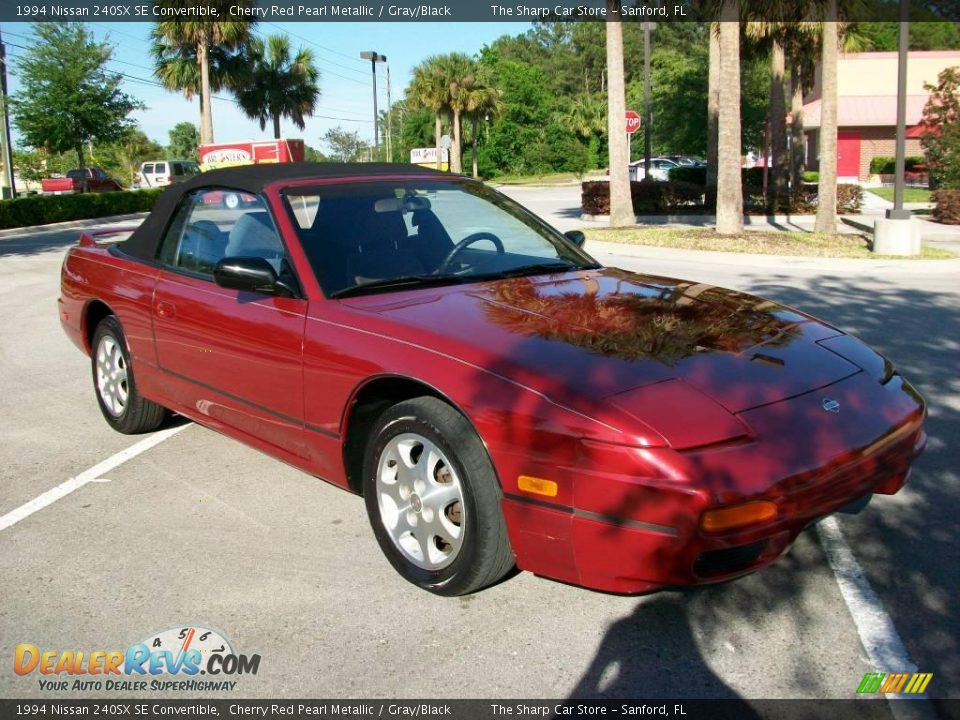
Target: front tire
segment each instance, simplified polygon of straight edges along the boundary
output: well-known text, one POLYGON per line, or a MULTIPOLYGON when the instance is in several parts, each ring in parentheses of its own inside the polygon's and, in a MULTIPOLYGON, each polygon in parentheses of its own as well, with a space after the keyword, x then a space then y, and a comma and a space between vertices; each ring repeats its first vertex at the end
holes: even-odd
POLYGON ((515 565, 500 507, 501 494, 497 479, 482 442, 466 418, 448 404, 434 397, 421 397, 399 403, 385 411, 374 425, 364 456, 363 489, 368 518, 382 550, 396 570, 410 582, 433 593, 446 596, 466 595, 498 582, 515 565))
POLYGON ((126 434, 140 434, 155 430, 163 423, 167 411, 161 406, 140 396, 137 391, 133 371, 121 325, 115 316, 108 316, 99 323, 93 335, 91 360, 94 387, 100 409, 108 424, 117 431, 126 434))

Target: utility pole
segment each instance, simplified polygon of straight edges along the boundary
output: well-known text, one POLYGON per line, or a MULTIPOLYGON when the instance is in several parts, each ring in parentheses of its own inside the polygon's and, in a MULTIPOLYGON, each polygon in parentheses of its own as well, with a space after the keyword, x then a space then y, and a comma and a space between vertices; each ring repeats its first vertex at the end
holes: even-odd
POLYGON ((7 108, 7 71, 5 47, 2 40, 2 34, 0 34, 0 115, 2 115, 2 127, 0 127, 0 139, 2 146, 2 153, 3 173, 0 182, 0 198, 16 198, 16 192, 13 169, 9 120, 7 108))
POLYGON ((379 62, 387 62, 387 57, 383 55, 379 55, 376 51, 365 51, 360 53, 360 59, 370 60, 371 64, 373 85, 373 107, 374 129, 374 149, 379 160, 379 128, 378 105, 376 82, 376 64, 379 62))
POLYGON ((387 113, 387 162, 393 162, 392 145, 392 100, 391 89, 390 68, 389 63, 386 63, 387 93, 388 106, 387 113))
POLYGON ((656 28, 656 23, 648 22, 643 22, 644 56, 644 98, 645 102, 643 123, 644 137, 644 179, 651 178, 652 112, 651 81, 650 77, 651 61, 651 31, 656 28))
POLYGON ((900 0, 899 48, 898 63, 897 119, 895 157, 894 207, 887 210, 886 217, 892 219, 908 219, 912 216, 911 212, 903 209, 905 177, 905 154, 907 69, 909 42, 909 0, 900 0))

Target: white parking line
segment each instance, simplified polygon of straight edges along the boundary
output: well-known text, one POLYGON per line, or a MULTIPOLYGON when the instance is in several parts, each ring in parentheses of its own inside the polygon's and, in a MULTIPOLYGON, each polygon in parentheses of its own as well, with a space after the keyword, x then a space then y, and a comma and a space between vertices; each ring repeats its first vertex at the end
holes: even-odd
POLYGON ((40 495, 6 514, 0 517, 0 531, 6 529, 73 492, 88 483, 100 480, 101 476, 140 454, 148 450, 189 426, 187 423, 179 426, 158 432, 125 449, 40 495))
MULTIPOLYGON (((836 518, 832 516, 819 522, 816 526, 821 543, 839 586, 843 598, 851 615, 864 648, 867 653, 874 672, 897 673, 912 673, 917 671, 917 666, 911 659, 890 617, 885 610, 879 597, 873 589, 843 536, 836 518)), ((935 718, 936 714, 929 702, 906 702, 906 700, 927 700, 922 696, 912 697, 887 694, 891 711, 898 720, 935 718)))

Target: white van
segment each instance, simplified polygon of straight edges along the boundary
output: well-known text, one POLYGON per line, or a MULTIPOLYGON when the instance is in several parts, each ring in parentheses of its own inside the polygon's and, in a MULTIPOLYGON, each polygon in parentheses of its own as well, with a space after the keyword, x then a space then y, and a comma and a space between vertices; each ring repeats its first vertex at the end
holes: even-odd
POLYGON ((187 180, 200 173, 200 169, 196 161, 182 160, 171 160, 167 161, 143 162, 134 183, 143 188, 151 188, 162 187, 187 180))

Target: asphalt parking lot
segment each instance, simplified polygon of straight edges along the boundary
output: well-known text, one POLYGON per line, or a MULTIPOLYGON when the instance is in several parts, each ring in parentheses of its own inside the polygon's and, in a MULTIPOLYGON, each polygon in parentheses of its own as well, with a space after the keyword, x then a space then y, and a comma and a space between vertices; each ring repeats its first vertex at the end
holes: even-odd
MULTIPOLYGON (((415 589, 393 572, 370 533, 361 500, 192 423, 84 486, 0 531, 0 697, 77 697, 41 690, 35 675, 20 678, 12 670, 13 647, 26 641, 47 649, 119 650, 163 628, 200 624, 221 630, 241 653, 262 655, 259 674, 239 678, 235 697, 413 697, 851 698, 864 673, 909 670, 874 665, 878 647, 863 647, 863 608, 844 596, 817 530, 807 530, 789 554, 767 570, 727 585, 634 598, 600 594, 521 574, 475 596, 446 600, 415 589)), ((902 642, 900 658, 935 676, 927 692, 935 698, 960 697, 960 545, 956 519, 960 506, 960 276, 952 263, 945 271, 920 262, 877 265, 862 260, 821 268, 805 263, 718 259, 702 254, 623 254, 598 246, 596 256, 606 264, 705 281, 754 292, 799 307, 854 333, 890 357, 930 402, 929 444, 907 488, 895 497, 879 497, 860 515, 836 521, 882 616, 881 642, 902 642)), ((26 231, 0 239, 0 369, 2 373, 0 517, 138 442, 111 431, 98 414, 87 361, 60 332, 55 303, 62 254, 78 230, 26 231)), ((560 216, 574 211, 544 192, 532 209, 560 216)))

